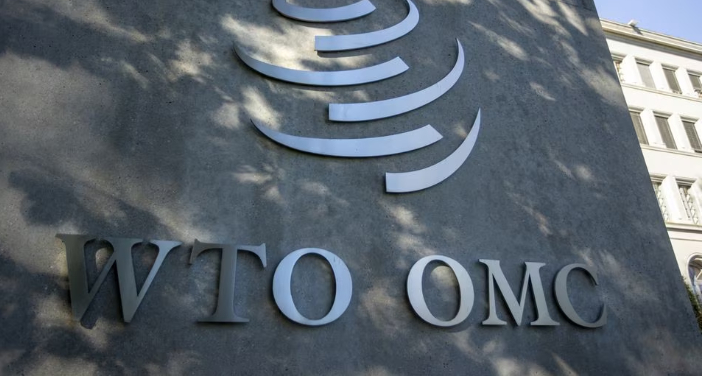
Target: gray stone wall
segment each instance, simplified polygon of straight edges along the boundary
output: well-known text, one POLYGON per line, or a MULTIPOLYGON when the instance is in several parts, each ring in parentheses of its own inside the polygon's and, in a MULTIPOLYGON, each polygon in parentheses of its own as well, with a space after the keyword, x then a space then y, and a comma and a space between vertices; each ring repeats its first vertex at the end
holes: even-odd
MULTIPOLYGON (((312 48, 315 35, 357 33, 389 27, 404 18, 407 10, 402 0, 374 0, 377 10, 367 17, 339 24, 307 24, 283 18, 266 1, 70 1, 17 0, 0 5, 0 318, 0 371, 4 374, 203 374, 488 374, 700 374, 701 342, 592 1, 417 0, 421 21, 411 33, 389 44, 358 51, 316 54, 312 48), (169 255, 131 323, 123 324, 114 269, 80 323, 71 316, 65 251, 56 233, 177 240, 185 243, 169 255), (348 264, 354 285, 351 303, 342 318, 326 326, 310 329, 287 320, 276 307, 271 292, 274 269, 288 253, 309 246, 332 251, 348 264), (470 317, 451 330, 432 327, 416 317, 408 302, 404 285, 410 268, 421 256, 443 254, 460 262, 472 277, 476 299, 470 317), (249 119, 255 118, 289 134, 318 137, 370 137, 403 132, 431 123, 445 138, 430 147, 398 156, 356 160, 313 156, 278 146, 256 131, 249 119), (551 316, 562 325, 548 328, 529 327, 536 314, 529 297, 521 326, 516 326, 502 301, 497 312, 509 325, 501 327, 481 326, 488 315, 487 273, 478 258, 498 259, 514 292, 520 289, 525 261, 546 262, 541 272, 551 316), (261 60, 298 69, 350 69, 401 57, 412 69, 382 83, 333 89, 306 87, 271 80, 253 72, 233 55, 234 42, 261 60), (327 104, 387 99, 428 87, 449 72, 456 58, 456 37, 463 44, 467 61, 460 81, 442 98, 411 113, 378 121, 344 124, 327 122, 327 104), (219 268, 219 254, 213 250, 188 263, 193 240, 267 245, 267 268, 250 254, 239 257, 235 311, 251 320, 248 324, 198 324, 215 309, 219 268), (384 194, 383 173, 418 170, 444 159, 463 141, 480 107, 484 118, 479 139, 467 162, 448 180, 426 191, 400 195, 384 194), (581 273, 570 278, 571 301, 586 320, 594 320, 602 303, 607 306, 608 324, 596 330, 573 326, 559 310, 552 292, 555 272, 571 263, 587 263, 599 273, 597 288, 581 273)), ((302 314, 319 319, 331 305, 334 282, 323 260, 306 257, 296 266, 293 278, 294 299, 302 314)), ((458 308, 456 282, 446 267, 434 265, 426 271, 425 291, 431 311, 441 318, 450 319, 458 308)), ((138 282, 145 277, 156 252, 151 249, 134 251, 138 282)), ((87 250, 88 265, 102 265, 109 253, 97 244, 87 250)), ((339 6, 349 2, 305 0, 298 5, 339 6)))

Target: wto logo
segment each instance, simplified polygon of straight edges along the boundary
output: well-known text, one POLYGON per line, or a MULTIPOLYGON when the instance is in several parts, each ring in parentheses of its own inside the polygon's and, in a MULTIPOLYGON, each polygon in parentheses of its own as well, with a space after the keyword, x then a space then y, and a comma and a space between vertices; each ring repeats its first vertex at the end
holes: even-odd
MULTIPOLYGON (((430 125, 407 132, 380 137, 349 139, 329 139, 302 137, 279 132, 251 119, 254 126, 263 134, 274 141, 287 147, 304 152, 327 156, 357 158, 386 156, 408 152, 428 146, 440 140, 442 136, 430 125)), ((419 108, 441 97, 454 86, 461 76, 465 64, 462 45, 457 38, 457 57, 454 66, 446 76, 431 86, 416 92, 395 98, 363 103, 329 103, 329 120, 337 122, 360 122, 386 118, 403 114, 419 108)), ((409 68, 399 56, 384 63, 357 69, 337 71, 315 71, 295 70, 270 64, 253 58, 236 46, 234 51, 247 66, 265 76, 288 82, 306 85, 331 87, 364 84, 384 80, 401 74, 409 68)), ((420 170, 398 173, 385 173, 386 193, 402 193, 418 191, 431 187, 445 180, 460 168, 471 152, 476 142, 480 128, 481 114, 480 108, 470 132, 460 146, 444 160, 420 170)), ((407 0, 409 10, 406 18, 394 26, 369 33, 315 37, 315 50, 328 52, 360 49, 387 43, 402 37, 412 31, 419 21, 419 11, 411 0, 407 0)), ((292 5, 283 0, 272 0, 273 7, 281 14, 292 19, 308 22, 337 22, 360 18, 374 11, 375 7, 370 1, 364 0, 345 6, 334 8, 308 8, 292 5)))

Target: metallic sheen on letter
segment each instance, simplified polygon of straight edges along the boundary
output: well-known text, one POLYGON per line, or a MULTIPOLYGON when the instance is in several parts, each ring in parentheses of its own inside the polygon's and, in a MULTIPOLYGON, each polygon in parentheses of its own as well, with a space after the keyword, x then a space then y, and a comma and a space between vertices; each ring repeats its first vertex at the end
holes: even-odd
POLYGON ((234 311, 235 273, 236 273, 237 255, 239 251, 245 251, 255 254, 266 268, 266 249, 265 244, 255 246, 224 244, 201 243, 196 239, 194 243, 189 262, 191 265, 201 252, 213 249, 221 249, 221 263, 219 281, 219 288, 217 306, 214 314, 200 321, 201 322, 234 323, 244 323, 250 320, 237 316, 234 311))
POLYGON ((372 102, 340 104, 335 103, 329 104, 329 119, 333 121, 346 122, 365 121, 385 118, 394 116, 414 110, 428 104, 437 99, 447 92, 458 80, 463 72, 464 64, 464 55, 462 46, 457 38, 458 55, 455 65, 452 69, 443 79, 431 86, 422 90, 403 96, 390 99, 372 102))
POLYGON ((345 6, 333 8, 307 8, 293 5, 283 0, 273 0, 272 5, 278 12, 287 17, 293 19, 310 22, 333 22, 344 21, 362 17, 371 13, 377 8, 368 0, 364 0, 345 6))
POLYGON ((347 35, 325 36, 315 36, 315 50, 320 51, 341 51, 359 49, 383 44, 392 41, 401 37, 412 31, 419 21, 419 13, 416 7, 412 1, 408 0, 409 13, 405 19, 399 23, 388 28, 368 33, 347 35))
POLYGON ((132 247, 144 241, 140 239, 118 238, 108 238, 104 239, 112 245, 113 253, 106 263, 92 288, 88 288, 85 258, 85 243, 97 239, 92 236, 59 234, 55 236, 62 240, 66 248, 71 302, 74 318, 80 321, 113 265, 116 265, 123 316, 124 321, 130 323, 168 253, 181 244, 180 242, 170 241, 146 241, 158 247, 158 253, 156 259, 140 291, 137 292, 134 267, 132 257, 132 247))
POLYGON ((530 325, 535 326, 558 326, 559 323, 550 318, 539 273, 539 269, 546 264, 543 263, 525 262, 526 269, 522 287, 520 301, 518 302, 509 285, 500 267, 500 262, 496 260, 487 260, 481 259, 478 261, 488 266, 489 308, 489 318, 482 322, 483 325, 506 325, 506 322, 498 318, 496 311, 495 290, 496 283, 517 325, 521 324, 525 304, 528 285, 532 286, 533 295, 537 312, 537 320, 533 321, 530 325))
POLYGON ((569 273, 574 269, 582 269, 588 274, 595 285, 598 285, 598 280, 594 270, 591 267, 584 264, 572 264, 566 266, 559 271, 555 279, 555 292, 558 304, 564 314, 574 323, 583 327, 590 328, 596 328, 604 326, 607 322, 607 312, 604 304, 601 309, 600 316, 596 322, 590 323, 583 320, 576 312, 568 297, 567 282, 569 273))
POLYGON ((385 177, 386 185, 386 192, 391 193, 404 193, 417 191, 428 188, 442 182, 458 170, 468 157, 472 150, 476 142, 480 130, 481 116, 481 110, 479 110, 474 123, 469 133, 466 138, 462 143, 453 153, 443 160, 432 166, 419 170, 402 173, 386 173, 385 177))
POLYGON ((468 273, 465 268, 456 261, 444 256, 437 255, 433 256, 426 256, 414 264, 409 273, 407 281, 407 292, 410 303, 417 315, 425 321, 433 325, 443 327, 448 327, 457 325, 464 321, 470 314, 474 301, 474 291, 472 282, 468 273), (425 267, 432 261, 439 261, 450 267, 454 273, 459 285, 460 295, 460 306, 456 315, 452 320, 446 321, 437 319, 430 311, 427 306, 424 297, 422 283, 422 279, 425 267))
POLYGON ((383 80, 398 75, 406 71, 408 67, 401 58, 397 57, 389 61, 373 66, 358 69, 338 71, 312 71, 296 70, 273 65, 257 60, 246 54, 237 46, 235 46, 235 52, 244 63, 252 69, 266 76, 288 82, 308 85, 321 86, 339 86, 363 84, 383 80))
POLYGON ((352 280, 349 270, 344 262, 334 254, 326 250, 314 248, 305 248, 292 252, 283 259, 278 266, 274 274, 273 281, 273 293, 275 302, 283 314, 291 320, 300 324, 311 326, 321 326, 332 322, 339 318, 345 311, 350 303, 352 292, 352 280), (328 262, 333 270, 335 281, 336 291, 333 305, 327 315, 320 319, 316 320, 309 319, 301 315, 297 309, 293 300, 291 292, 291 279, 293 268, 300 257, 309 254, 316 254, 325 258, 328 262))
POLYGON ((278 143, 293 149, 314 154, 339 157, 376 157, 402 153, 418 149, 439 141, 443 137, 430 125, 408 132, 379 137, 352 139, 332 139, 310 138, 290 135, 279 132, 258 123, 252 119, 252 123, 266 136, 278 143))

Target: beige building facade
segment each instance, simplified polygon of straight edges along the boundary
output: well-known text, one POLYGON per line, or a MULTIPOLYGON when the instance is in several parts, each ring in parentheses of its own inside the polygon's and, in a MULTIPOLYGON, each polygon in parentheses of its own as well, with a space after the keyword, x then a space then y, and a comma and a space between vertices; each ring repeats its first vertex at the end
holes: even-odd
POLYGON ((627 25, 602 19, 602 24, 634 126, 668 232, 682 275, 701 301, 701 170, 701 70, 701 44, 641 29, 633 22, 627 25))

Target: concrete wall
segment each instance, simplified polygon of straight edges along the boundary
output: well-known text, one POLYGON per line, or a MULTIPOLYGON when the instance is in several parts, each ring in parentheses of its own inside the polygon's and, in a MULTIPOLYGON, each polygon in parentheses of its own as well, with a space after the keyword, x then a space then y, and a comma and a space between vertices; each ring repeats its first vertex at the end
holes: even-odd
MULTIPOLYGON (((421 21, 409 35, 383 46, 347 53, 318 55, 312 51, 313 35, 355 33, 383 28, 401 21, 406 12, 403 0, 374 1, 378 10, 368 17, 336 25, 306 25, 283 18, 265 1, 116 2, 19 0, 0 8, 0 309, 0 370, 5 374, 118 374, 123 373, 350 374, 700 374, 701 341, 678 270, 596 12, 591 1, 417 1, 421 21), (131 323, 123 324, 114 269, 80 323, 71 318, 65 251, 56 233, 180 240, 186 244, 170 253, 131 323), (339 320, 317 329, 294 324, 279 312, 270 294, 274 269, 289 252, 306 247, 325 248, 346 261, 355 285, 350 306, 339 320), (405 284, 409 269, 421 256, 443 254, 463 264, 473 281, 476 300, 469 319, 455 328, 441 330, 418 319, 407 301, 405 284), (432 147, 389 158, 353 160, 318 157, 283 148, 264 138, 249 123, 253 117, 291 134, 320 137, 370 137, 411 130, 429 122, 445 137, 432 147), (232 55, 235 42, 260 59, 298 69, 338 69, 371 65, 400 55, 412 69, 383 83, 337 89, 316 89, 269 80, 251 71, 232 55), (488 314, 487 273, 478 258, 498 259, 513 290, 519 290, 525 261, 544 262, 541 273, 551 317, 561 325, 544 329, 527 325, 536 318, 533 301, 528 297, 522 326, 514 325, 504 303, 496 307, 507 327, 481 327, 488 314), (436 102, 406 115, 369 123, 337 124, 326 122, 327 103, 386 99, 425 88, 445 76, 456 59, 455 37, 465 46, 465 71, 455 87, 436 102), (207 252, 188 265, 190 246, 195 240, 267 245, 267 268, 254 257, 242 255, 237 268, 236 312, 251 320, 248 324, 198 324, 215 308, 219 263, 218 252, 207 252), (401 196, 383 193, 383 173, 421 169, 445 158, 463 141, 479 108, 484 117, 477 145, 465 164, 445 182, 426 191, 401 196), (594 320, 605 303, 609 323, 596 330, 572 325, 557 307, 552 293, 556 271, 571 263, 587 263, 599 274, 596 287, 581 273, 569 279, 572 303, 586 320, 594 320)), ((293 279, 295 304, 308 317, 321 317, 330 306, 333 283, 324 262, 307 256, 296 267, 293 279)), ((456 283, 446 267, 428 267, 425 291, 431 311, 448 320, 458 309, 456 283)), ((142 281, 154 256, 153 250, 136 250, 136 279, 142 281)), ((109 255, 98 243, 87 251, 89 265, 102 265, 109 255)), ((337 6, 346 2, 309 0, 304 6, 337 6)))

